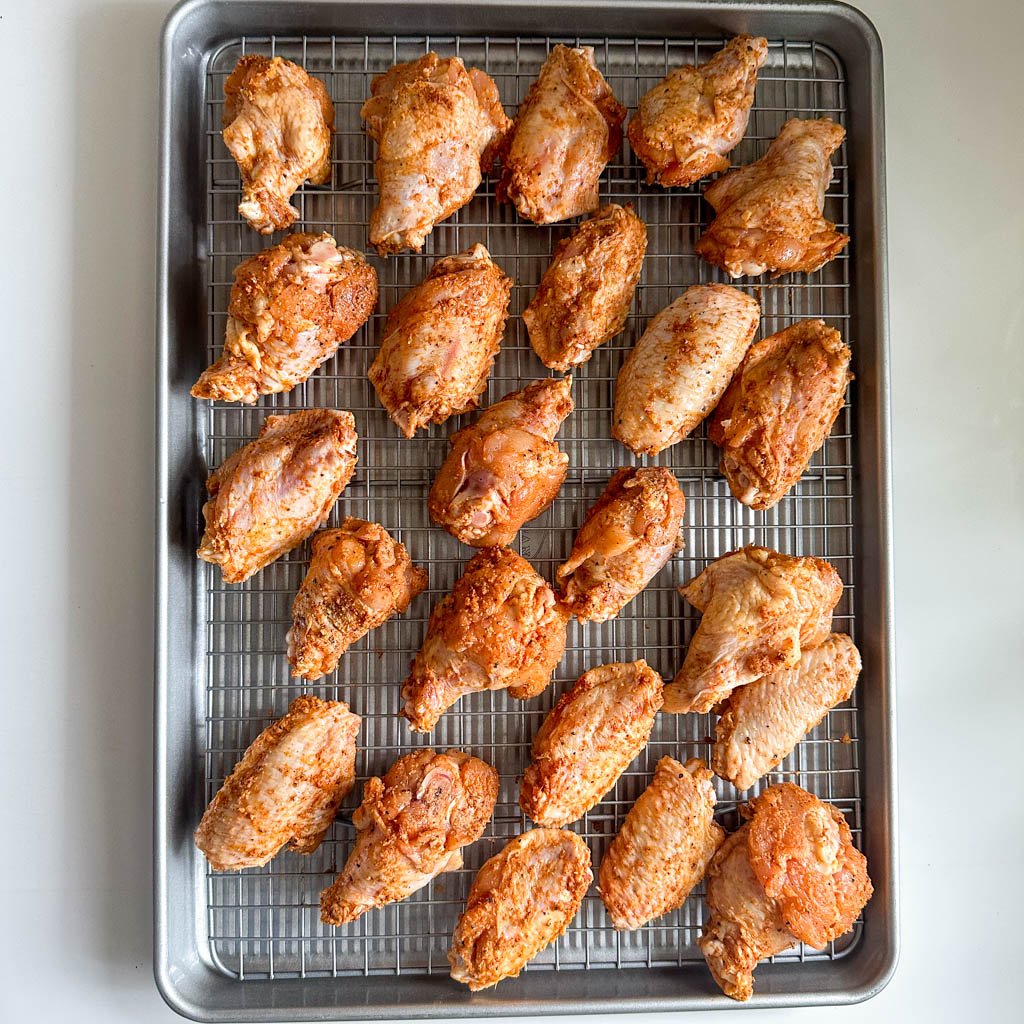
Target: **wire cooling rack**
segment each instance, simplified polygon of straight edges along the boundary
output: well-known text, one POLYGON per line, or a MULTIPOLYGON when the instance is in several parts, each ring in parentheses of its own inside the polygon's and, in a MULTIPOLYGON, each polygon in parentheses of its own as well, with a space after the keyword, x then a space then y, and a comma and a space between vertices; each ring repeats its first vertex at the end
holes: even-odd
MULTIPOLYGON (((552 507, 520 531, 514 546, 551 581, 584 515, 618 466, 642 463, 672 468, 686 495, 685 548, 615 620, 601 624, 570 624, 565 657, 544 695, 522 703, 501 692, 465 697, 428 735, 412 734, 399 714, 401 683, 422 640, 431 608, 452 586, 472 552, 429 523, 425 498, 450 434, 473 418, 460 416, 409 441, 401 437, 377 402, 366 375, 386 313, 438 258, 482 241, 514 283, 507 333, 485 395, 490 403, 531 379, 550 375, 533 353, 520 317, 568 225, 534 227, 494 200, 494 179, 486 180, 471 203, 435 229, 422 252, 372 260, 380 279, 380 307, 370 322, 305 384, 247 407, 210 404, 197 441, 210 469, 255 435, 267 413, 326 406, 352 410, 360 437, 358 471, 332 513, 330 526, 348 514, 379 522, 402 541, 430 576, 429 588, 409 609, 351 647, 335 673, 313 685, 290 679, 285 653, 290 606, 309 560, 307 543, 239 586, 226 586, 214 566, 200 567, 206 613, 206 756, 206 797, 211 799, 250 741, 302 691, 346 701, 363 719, 357 765, 360 781, 320 850, 307 858, 284 852, 263 869, 228 874, 205 871, 209 956, 226 972, 240 979, 357 974, 446 973, 450 936, 476 869, 508 839, 530 826, 516 800, 532 737, 561 692, 590 666, 643 657, 668 680, 678 668, 698 617, 675 591, 714 558, 748 542, 828 558, 846 583, 833 626, 854 636, 853 411, 848 403, 798 486, 769 512, 752 512, 731 497, 704 429, 652 459, 638 459, 608 436, 614 378, 649 318, 693 283, 728 280, 694 255, 694 245, 710 214, 698 187, 668 191, 644 185, 644 171, 625 143, 601 178, 601 202, 631 203, 648 226, 650 244, 627 328, 574 373, 576 410, 563 426, 559 441, 571 459, 567 480, 552 507), (354 833, 349 819, 366 777, 382 773, 402 753, 426 745, 466 749, 495 765, 502 780, 494 818, 483 838, 465 850, 465 864, 409 898, 338 929, 320 923, 318 898, 346 857, 354 833)), ((242 52, 276 54, 299 62, 327 84, 336 109, 331 184, 299 191, 297 230, 330 231, 341 245, 366 250, 368 220, 376 198, 372 147, 358 115, 374 74, 433 49, 491 73, 511 116, 555 43, 594 46, 596 60, 619 100, 629 107, 676 64, 705 62, 725 39, 656 41, 624 38, 286 37, 237 38, 213 53, 206 76, 206 213, 207 354, 210 362, 221 353, 233 269, 241 260, 272 243, 240 221, 238 172, 220 137, 224 81, 242 52)), ((664 967, 701 959, 696 943, 704 911, 700 886, 680 909, 634 932, 616 933, 593 889, 564 938, 533 960, 527 970, 664 967)), ((842 65, 827 48, 810 42, 771 40, 746 137, 731 155, 738 166, 760 157, 787 117, 828 117, 845 124, 846 98, 842 65)), ((750 794, 785 778, 838 805, 860 841, 859 716, 855 697, 833 712, 750 794)), ((649 744, 600 804, 572 827, 588 841, 596 865, 662 756, 710 758, 712 715, 658 716, 649 744)), ((816 273, 734 282, 762 303, 761 337, 806 317, 824 317, 858 353, 850 315, 850 261, 846 253, 816 273)), ((833 156, 835 174, 824 213, 846 231, 850 220, 846 145, 833 156)), ((859 925, 821 952, 799 947, 779 959, 837 959, 857 943, 859 925)), ((720 821, 735 828, 738 794, 716 778, 720 821)))

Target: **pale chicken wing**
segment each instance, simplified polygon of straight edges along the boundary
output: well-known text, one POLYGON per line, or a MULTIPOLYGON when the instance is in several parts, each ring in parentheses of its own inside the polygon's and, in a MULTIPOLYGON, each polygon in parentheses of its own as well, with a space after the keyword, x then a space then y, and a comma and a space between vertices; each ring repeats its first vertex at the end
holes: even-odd
POLYGON ((238 165, 242 181, 242 198, 237 212, 263 235, 288 228, 300 213, 289 201, 305 180, 321 185, 331 178, 331 135, 334 125, 334 109, 324 83, 308 74, 301 66, 281 58, 250 54, 242 56, 224 85, 223 141, 238 165))
POLYGON ((468 546, 485 547, 508 544, 524 524, 540 515, 553 501, 564 480, 568 466, 568 455, 560 450, 555 438, 561 423, 572 412, 571 377, 539 380, 491 405, 474 423, 452 435, 449 452, 428 494, 428 508, 432 520, 468 546))
POLYGON ((260 395, 287 392, 303 382, 366 322, 376 306, 378 289, 376 273, 359 252, 338 246, 332 236, 297 233, 287 236, 280 244, 248 258, 235 269, 229 305, 223 356, 203 373, 190 392, 196 398, 254 403, 260 395))
POLYGON ((616 381, 611 435, 637 454, 654 455, 685 438, 717 404, 746 353, 760 323, 760 309, 757 300, 726 284, 695 285, 654 317, 623 364, 616 381))
POLYGON ((491 987, 506 978, 517 976, 527 963, 564 933, 577 913, 592 880, 590 851, 580 836, 566 830, 538 828, 518 836, 481 867, 470 889, 466 907, 455 927, 449 958, 452 978, 467 985, 472 992, 491 987))
POLYGON ((652 781, 633 806, 600 864, 598 890, 616 929, 633 930, 660 916, 682 906, 693 887, 703 878, 708 863, 725 838, 725 832, 714 820, 715 797, 712 774, 701 759, 693 758, 682 764, 668 756, 659 761, 652 781))
POLYGON ((798 664, 804 650, 819 646, 831 633, 832 613, 842 594, 842 582, 834 567, 820 558, 785 555, 765 547, 749 546, 719 558, 679 591, 703 615, 678 673, 665 690, 666 713, 707 712, 736 688, 782 668, 798 664))
POLYGON ((465 252, 438 260, 422 283, 408 291, 389 313, 378 353, 367 373, 379 399, 393 421, 408 438, 428 423, 442 423, 451 416, 476 407, 498 352, 507 315, 512 282, 491 259, 486 247, 477 243, 465 252))
POLYGON ((545 720, 532 742, 532 761, 524 772, 520 792, 520 807, 537 825, 558 827, 573 822, 597 804, 646 745, 658 710, 662 707, 662 678, 642 660, 630 664, 604 664, 583 674, 561 698, 545 720))
POLYGON ((490 548, 475 555, 451 592, 433 609, 425 639, 403 688, 404 714, 413 730, 430 731, 444 712, 466 694, 484 690, 508 689, 513 698, 524 699, 538 695, 547 685, 564 651, 568 614, 550 587, 525 559, 507 548, 490 548))
POLYGON ((556 575, 562 586, 563 599, 579 621, 603 622, 613 617, 642 590, 682 545, 681 529, 686 501, 672 472, 664 467, 622 468, 614 474, 602 495, 589 511, 578 533, 569 559, 557 569, 556 575))
POLYGON ((826 326, 823 320, 805 320, 752 345, 717 408, 709 426, 708 437, 722 449, 721 468, 737 500, 759 511, 773 506, 798 482, 814 453, 823 445, 843 405, 847 386, 853 376, 849 369, 851 351, 842 341, 839 332, 826 326))
POLYGON ((495 83, 487 74, 475 68, 467 69, 459 57, 441 58, 433 51, 416 60, 395 65, 371 81, 371 96, 360 110, 369 134, 378 145, 375 169, 381 196, 371 215, 369 238, 381 256, 409 249, 420 251, 428 234, 439 223, 471 200, 511 124, 502 108, 495 83))
POLYGON ((294 676, 314 680, 334 671, 342 654, 357 640, 392 616, 404 612, 411 602, 427 585, 427 571, 413 565, 406 548, 378 524, 348 516, 338 529, 320 531, 313 538, 310 566, 292 606, 293 624, 287 635, 288 657, 294 676))
POLYGON ((861 657, 850 637, 844 634, 833 634, 819 646, 804 652, 796 665, 783 668, 735 690, 719 710, 712 764, 715 773, 731 782, 739 790, 747 789, 790 754, 800 740, 824 718, 828 711, 851 696, 861 669, 861 657))
POLYGON ((565 371, 590 359, 594 351, 623 329, 640 275, 647 243, 646 226, 631 208, 610 204, 601 208, 593 218, 584 222, 567 238, 560 242, 531 302, 522 315, 534 350, 545 365, 559 371, 565 371))
POLYGON ((646 167, 648 184, 656 182, 664 186, 688 186, 702 177, 729 168, 727 154, 739 143, 745 133, 754 96, 758 70, 767 58, 767 39, 741 34, 734 38, 705 64, 697 66, 686 65, 676 68, 641 98, 636 112, 630 120, 627 133, 632 148, 646 167))
POLYGON ((209 497, 202 510, 206 526, 197 555, 201 559, 221 566, 225 583, 240 583, 309 537, 328 516, 333 505, 353 475, 357 457, 357 437, 352 413, 326 409, 317 409, 266 417, 257 439, 234 452, 206 480, 209 497))
POLYGON ((336 881, 320 894, 321 920, 334 926, 349 923, 370 910, 403 900, 426 885, 439 874, 462 867, 462 848, 479 839, 491 818, 500 783, 495 769, 479 759, 454 749, 440 754, 431 749, 420 749, 397 760, 382 778, 374 777, 366 781, 362 802, 351 818, 357 831, 354 847, 336 881))
POLYGON ((829 158, 842 142, 846 131, 830 119, 807 120, 789 119, 760 161, 727 173, 706 189, 704 196, 717 213, 714 221, 695 246, 698 254, 734 277, 795 271, 813 272, 836 257, 849 242, 849 236, 837 232, 834 224, 823 218, 824 197, 833 173, 829 158))
POLYGON ((598 184, 604 167, 620 147, 626 110, 617 100, 595 64, 592 46, 572 49, 559 44, 553 48, 517 113, 506 151, 502 154, 503 174, 496 191, 500 201, 512 201, 520 215, 538 224, 547 224, 589 213, 599 207, 598 184))
POLYGON ((206 810, 195 834, 195 842, 215 870, 227 871, 262 866, 286 844, 299 854, 313 853, 329 829, 341 802, 354 787, 356 739, 361 720, 344 703, 306 695, 296 698, 285 716, 264 730, 247 749, 206 810))

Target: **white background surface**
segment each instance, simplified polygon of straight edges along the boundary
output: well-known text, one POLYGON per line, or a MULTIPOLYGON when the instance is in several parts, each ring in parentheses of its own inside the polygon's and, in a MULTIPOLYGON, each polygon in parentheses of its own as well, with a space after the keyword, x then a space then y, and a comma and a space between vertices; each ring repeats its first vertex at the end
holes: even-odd
MULTIPOLYGON (((0 192, 7 243, 0 278, 0 366, 4 387, 1 520, 3 683, 0 880, 0 1021, 169 1022, 176 1018, 159 1000, 151 975, 150 851, 155 185, 159 29, 168 4, 116 2, 15 3, 0 0, 0 192)), ((885 49, 889 202, 901 840, 902 960, 892 984, 875 999, 856 1008, 760 1013, 756 1021, 1022 1020, 1017 1000, 1024 836, 1020 782, 1024 614, 1022 596, 1024 263, 1022 5, 1019 0, 864 2, 885 49)))

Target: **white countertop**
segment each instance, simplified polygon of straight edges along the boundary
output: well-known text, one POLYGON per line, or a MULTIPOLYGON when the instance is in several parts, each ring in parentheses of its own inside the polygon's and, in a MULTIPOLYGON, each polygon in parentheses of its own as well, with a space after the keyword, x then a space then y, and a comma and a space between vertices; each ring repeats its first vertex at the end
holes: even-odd
MULTIPOLYGON (((152 981, 150 887, 155 213, 158 37, 167 2, 54 2, 0 4, 0 184, 8 241, 0 281, 2 364, 8 412, 2 466, 4 696, 0 789, 5 833, 0 870, 0 1021, 171 1022, 152 981)), ((1019 793, 1018 730, 1022 719, 1024 463, 1024 205, 1021 201, 1024 78, 1019 54, 1024 22, 1021 0, 866 0, 861 5, 879 28, 885 53, 889 201, 901 842, 902 960, 889 987, 869 1003, 834 1011, 762 1012, 756 1021, 1019 1021, 1017 935, 1023 911, 1024 803, 1019 793)))

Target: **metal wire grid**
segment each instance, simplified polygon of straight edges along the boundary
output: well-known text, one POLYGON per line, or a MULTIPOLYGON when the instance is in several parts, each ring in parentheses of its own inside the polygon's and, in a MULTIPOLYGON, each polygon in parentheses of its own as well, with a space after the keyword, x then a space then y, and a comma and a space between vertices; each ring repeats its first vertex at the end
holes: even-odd
MULTIPOLYGON (((370 322, 307 382, 289 394, 265 397, 253 408, 209 404, 196 441, 211 469, 254 435, 268 412, 323 406, 352 410, 360 437, 358 471, 332 514, 330 526, 347 514, 381 522, 430 573, 430 585, 404 616, 391 620, 348 650, 335 674, 313 685, 291 680, 284 654, 291 602, 309 561, 307 543, 240 586, 226 586, 214 566, 198 566, 205 593, 206 795, 210 799, 252 739, 302 691, 346 701, 363 719, 357 764, 360 780, 325 843, 309 858, 283 853, 263 869, 229 874, 204 871, 210 956, 225 972, 240 979, 353 974, 443 973, 452 930, 475 871, 510 837, 529 827, 516 802, 532 736, 559 694, 590 666, 643 657, 668 679, 676 672, 698 617, 675 591, 714 558, 747 542, 828 558, 846 582, 833 627, 854 635, 853 411, 848 404, 797 488, 767 514, 751 511, 731 498, 704 430, 653 459, 637 459, 609 437, 612 388, 617 369, 651 317, 693 283, 727 279, 694 255, 694 244, 709 214, 698 187, 668 191, 644 185, 643 171, 625 143, 602 177, 601 201, 631 202, 648 227, 650 245, 627 328, 574 374, 576 410, 559 435, 571 461, 568 477, 553 507, 521 530, 515 545, 549 580, 570 550, 575 530, 617 466, 640 463, 671 467, 687 496, 685 548, 617 619, 603 624, 570 625, 566 653, 550 689, 526 703, 495 692, 466 697, 426 736, 411 733, 399 715, 401 682, 423 637, 430 608, 454 583, 471 552, 428 522, 425 496, 451 433, 473 417, 460 417, 409 441, 401 437, 378 404, 365 375, 386 313, 439 255, 457 252, 480 240, 515 282, 505 340, 488 385, 488 402, 548 372, 534 356, 520 317, 568 224, 537 228, 494 200, 494 179, 487 180, 471 203, 433 231, 422 254, 372 259, 380 278, 380 307, 370 322), (338 929, 320 924, 317 898, 346 857, 353 832, 349 819, 366 777, 382 773, 402 752, 425 745, 463 748, 495 764, 502 780, 494 818, 484 837, 465 851, 465 868, 441 876, 418 894, 338 929)), ((243 51, 295 59, 327 83, 336 111, 331 183, 299 191, 300 230, 329 230, 340 243, 363 251, 376 190, 372 145, 362 130, 358 113, 374 74, 433 49, 490 72, 511 115, 554 44, 594 45, 596 59, 618 98, 629 108, 674 65, 705 61, 725 40, 391 37, 245 38, 223 45, 210 59, 206 81, 207 225, 204 260, 208 305, 206 355, 211 362, 221 350, 233 270, 242 259, 280 239, 257 236, 237 215, 238 173, 220 138, 223 82, 243 51)), ((702 886, 678 910, 633 933, 616 933, 593 893, 564 937, 530 963, 529 970, 667 966, 701 959, 696 944, 703 918, 702 886)), ((732 155, 738 166, 760 157, 787 117, 828 116, 844 124, 847 103, 841 64, 828 49, 811 42, 772 40, 746 137, 732 155)), ((859 718, 855 698, 832 711, 784 763, 745 797, 783 778, 795 781, 841 808, 859 841, 862 813, 859 772, 859 718)), ((648 746, 599 805, 572 828, 587 839, 596 865, 662 755, 710 757, 712 715, 659 716, 648 746)), ((857 351, 849 312, 850 260, 845 253, 818 273, 737 282, 762 303, 762 337, 805 317, 824 317, 857 351)), ((835 176, 824 212, 844 230, 850 222, 846 145, 834 157, 835 176)), ((800 947, 779 959, 838 958, 857 942, 860 926, 821 952, 800 947)), ((717 779, 720 821, 733 829, 740 795, 717 779)))

